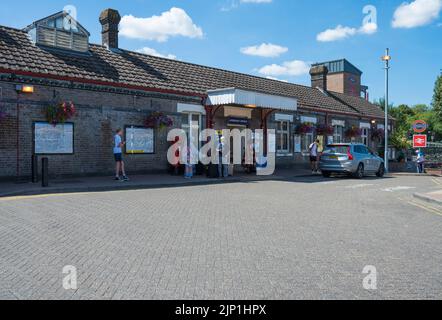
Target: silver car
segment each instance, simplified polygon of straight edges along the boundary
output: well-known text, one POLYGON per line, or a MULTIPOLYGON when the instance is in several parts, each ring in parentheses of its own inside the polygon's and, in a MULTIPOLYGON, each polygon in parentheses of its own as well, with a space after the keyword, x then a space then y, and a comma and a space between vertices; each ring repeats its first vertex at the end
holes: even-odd
POLYGON ((385 173, 385 164, 383 159, 370 150, 363 144, 331 144, 325 148, 320 159, 319 166, 324 177, 330 177, 332 173, 350 174, 360 179, 364 177, 367 174, 375 174, 379 177, 383 177, 385 173))

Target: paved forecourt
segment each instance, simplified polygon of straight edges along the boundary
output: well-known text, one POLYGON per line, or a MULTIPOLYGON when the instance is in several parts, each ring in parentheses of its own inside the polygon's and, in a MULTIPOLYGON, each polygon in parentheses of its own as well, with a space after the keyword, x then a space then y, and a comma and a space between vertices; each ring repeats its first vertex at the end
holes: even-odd
POLYGON ((294 178, 290 181, 268 181, 144 190, 51 195, 0 199, 0 298, 13 299, 224 299, 321 299, 442 298, 442 209, 413 198, 414 193, 441 190, 441 178, 405 176, 381 179, 370 178, 358 180, 348 178, 326 179, 319 177, 294 178), (365 266, 375 266, 377 274, 376 290, 366 290, 363 286, 365 266), (63 280, 70 273, 62 274, 65 266, 75 266, 78 281, 76 290, 65 290, 63 280))

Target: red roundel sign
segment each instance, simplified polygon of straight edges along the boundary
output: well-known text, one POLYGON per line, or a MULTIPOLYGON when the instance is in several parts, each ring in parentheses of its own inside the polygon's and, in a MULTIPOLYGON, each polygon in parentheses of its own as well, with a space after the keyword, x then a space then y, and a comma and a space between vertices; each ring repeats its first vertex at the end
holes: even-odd
POLYGON ((415 133, 422 133, 426 131, 428 127, 427 123, 425 121, 421 120, 416 120, 413 125, 413 129, 415 133))

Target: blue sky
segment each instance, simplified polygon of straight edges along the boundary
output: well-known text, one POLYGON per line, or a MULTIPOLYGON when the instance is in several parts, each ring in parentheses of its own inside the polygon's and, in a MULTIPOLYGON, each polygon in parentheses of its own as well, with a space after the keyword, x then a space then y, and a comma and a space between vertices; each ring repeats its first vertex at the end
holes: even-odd
POLYGON ((120 48, 156 53, 185 61, 309 85, 308 64, 345 57, 364 72, 363 83, 370 86, 370 99, 382 97, 384 90, 384 71, 380 58, 386 47, 390 47, 393 56, 391 74, 391 100, 396 104, 405 103, 410 104, 431 103, 434 82, 442 67, 442 20, 438 17, 442 6, 442 0, 409 0, 408 5, 404 5, 402 0, 374 0, 370 1, 348 0, 333 1, 329 0, 131 0, 96 1, 92 0, 73 0, 69 2, 48 0, 24 0, 15 2, 8 1, 0 4, 0 24, 20 28, 24 27, 33 21, 63 9, 66 4, 76 6, 78 21, 91 32, 91 42, 101 43, 101 27, 98 21, 99 12, 108 7, 118 9, 123 17, 120 35, 120 48), (373 8, 364 14, 362 9, 369 4, 377 11, 373 21, 373 8))

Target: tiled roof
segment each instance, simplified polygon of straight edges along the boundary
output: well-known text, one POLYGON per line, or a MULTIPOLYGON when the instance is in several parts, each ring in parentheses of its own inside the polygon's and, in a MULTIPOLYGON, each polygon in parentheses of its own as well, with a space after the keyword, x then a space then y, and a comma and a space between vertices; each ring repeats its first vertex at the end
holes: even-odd
POLYGON ((350 106, 358 111, 362 116, 369 117, 383 117, 384 113, 378 106, 371 103, 361 98, 347 95, 341 93, 333 92, 329 92, 329 95, 340 101, 345 104, 350 106))
POLYGON ((117 84, 194 93, 204 95, 209 90, 232 87, 277 95, 297 98, 300 106, 321 109, 325 112, 337 112, 363 116, 382 117, 382 111, 370 103, 358 98, 353 98, 338 94, 328 95, 314 88, 278 81, 230 71, 173 60, 161 58, 124 50, 117 52, 111 51, 100 45, 90 44, 90 54, 73 53, 45 48, 34 45, 28 37, 27 33, 21 30, 0 26, 0 68, 17 71, 24 71, 55 76, 60 76, 97 81, 103 81, 117 84))

